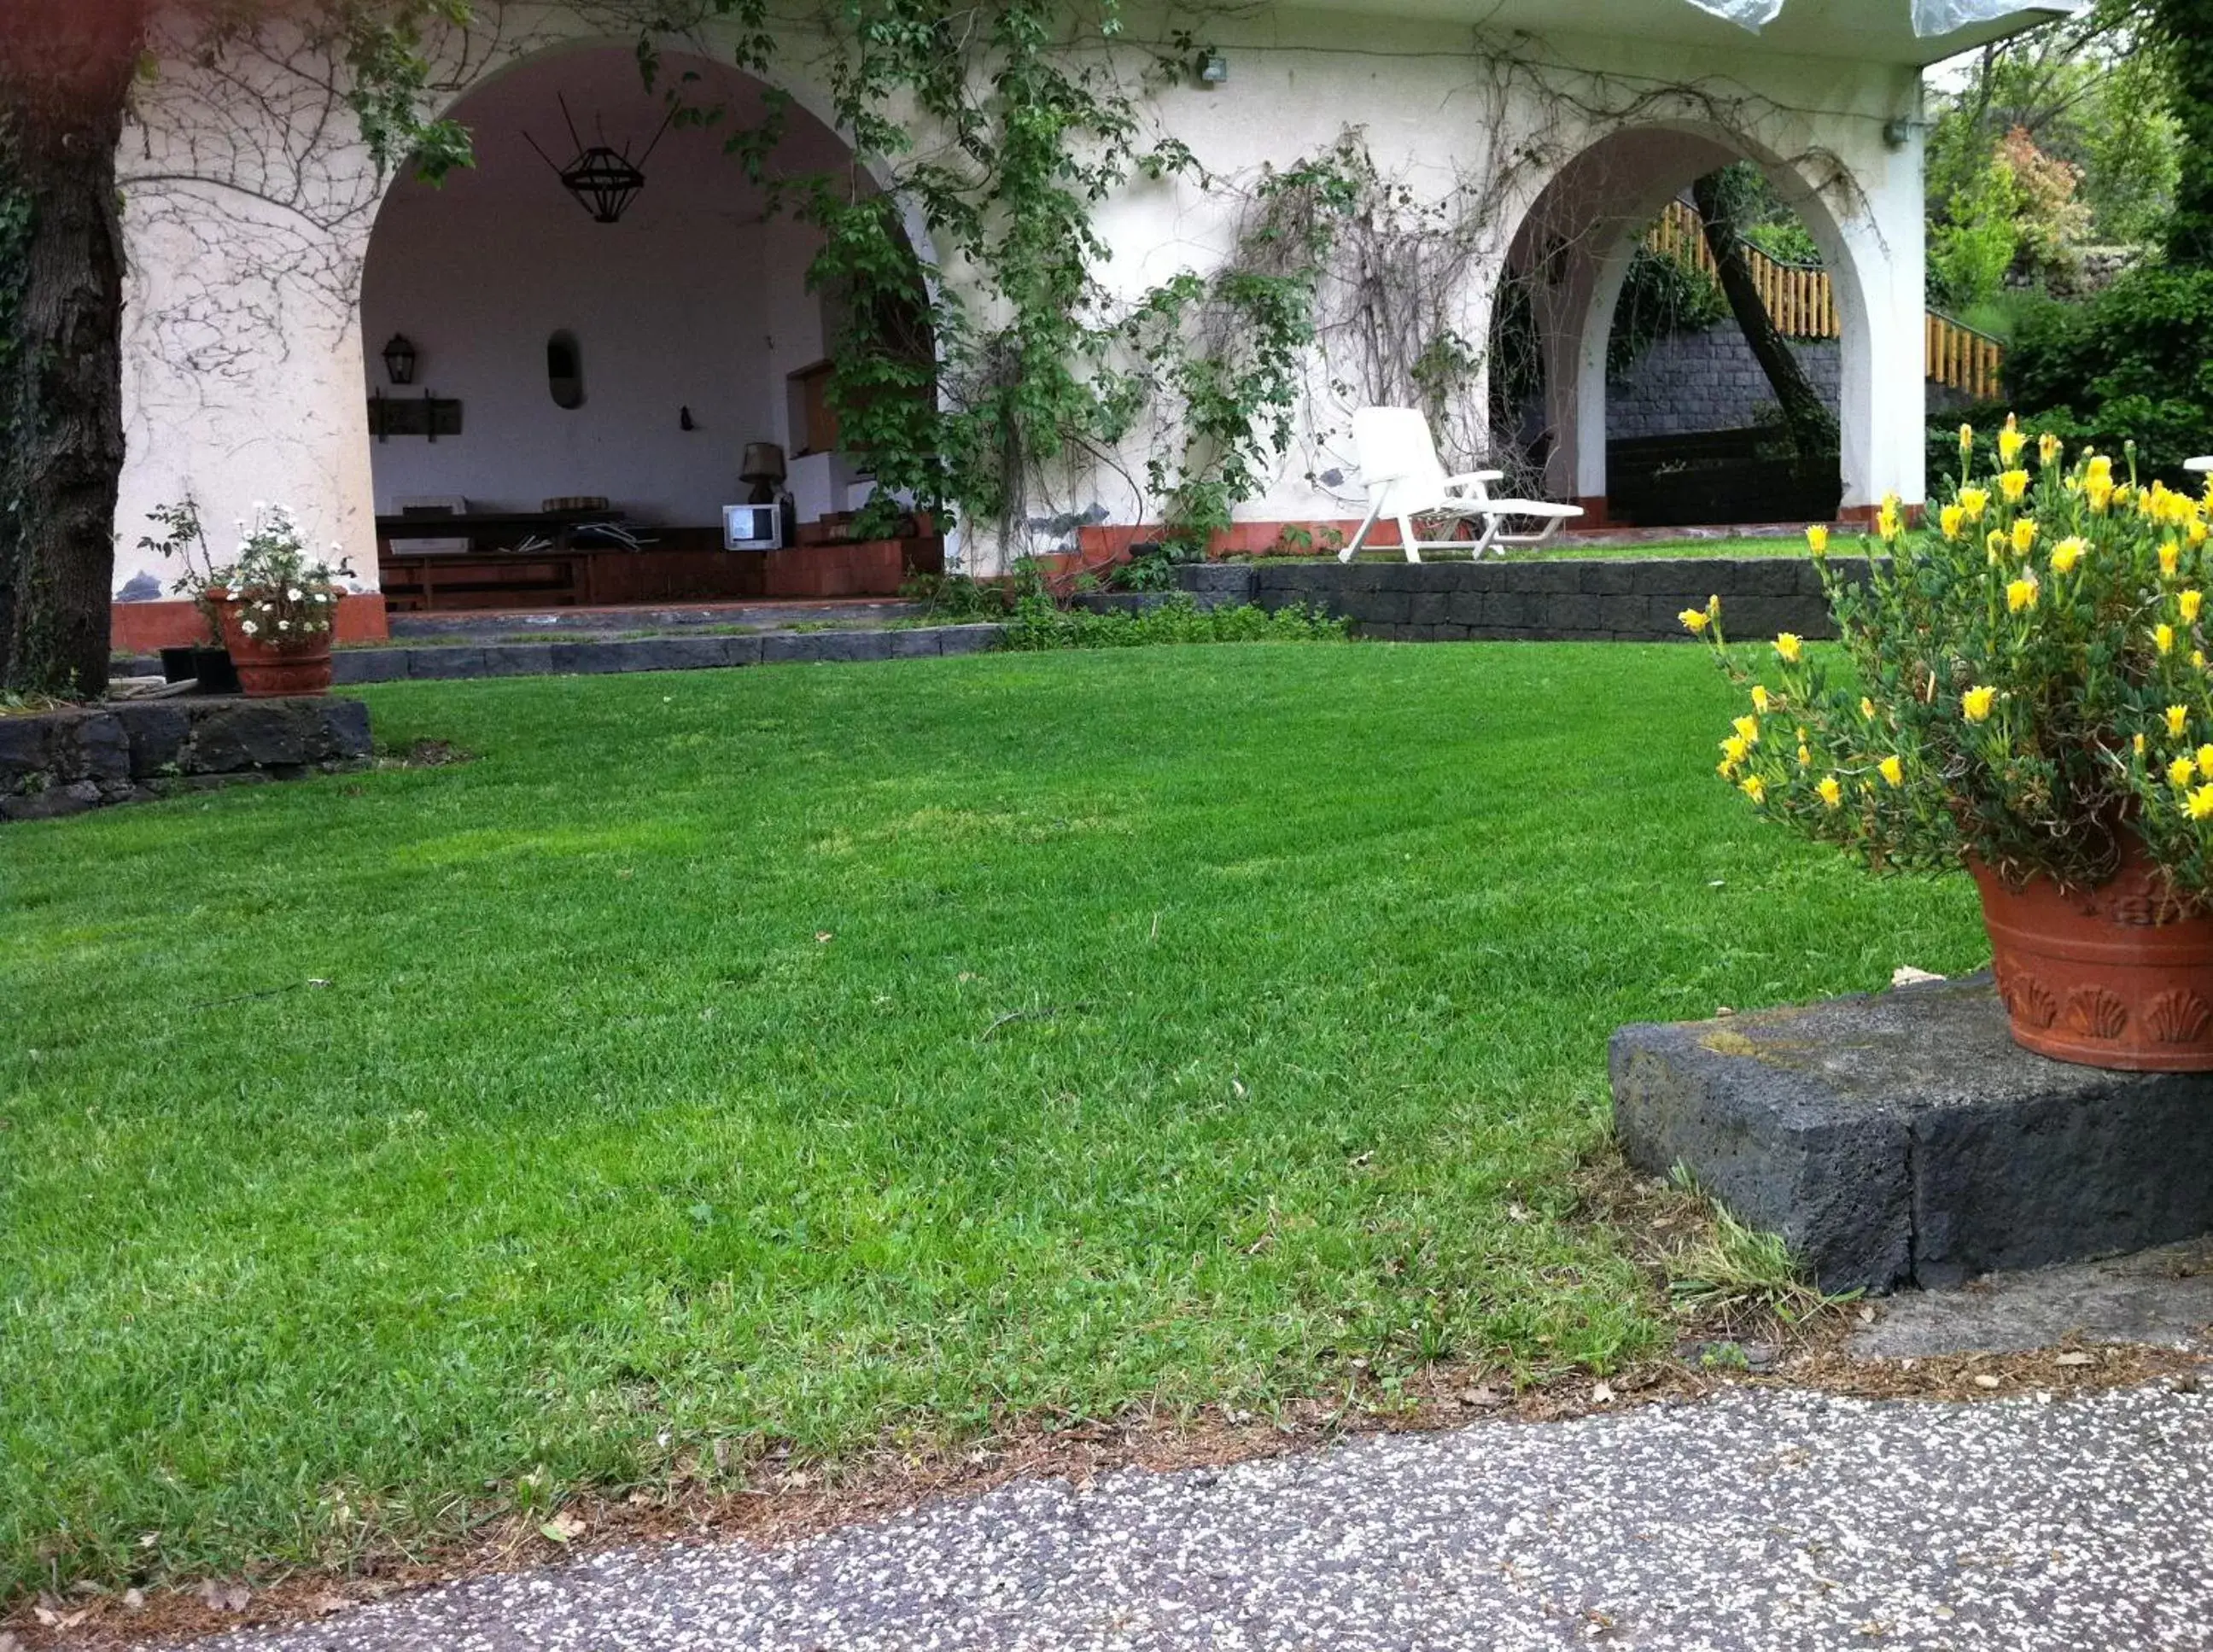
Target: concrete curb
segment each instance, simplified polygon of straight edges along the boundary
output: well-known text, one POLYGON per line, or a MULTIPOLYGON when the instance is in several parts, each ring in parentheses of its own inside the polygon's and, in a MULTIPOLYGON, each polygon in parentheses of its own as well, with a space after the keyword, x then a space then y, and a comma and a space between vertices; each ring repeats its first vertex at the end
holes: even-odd
POLYGON ((334 656, 333 683, 346 686, 399 680, 448 680, 529 675, 604 674, 736 668, 771 664, 839 663, 974 654, 997 648, 1004 637, 1003 625, 985 624, 907 629, 542 642, 454 646, 436 644, 343 650, 334 656))

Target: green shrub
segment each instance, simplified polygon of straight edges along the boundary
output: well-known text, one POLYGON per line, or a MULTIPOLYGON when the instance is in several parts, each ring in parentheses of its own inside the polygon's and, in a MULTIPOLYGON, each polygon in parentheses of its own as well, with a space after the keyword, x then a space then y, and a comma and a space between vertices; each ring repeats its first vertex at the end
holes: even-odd
POLYGON ((1026 597, 1017 606, 1007 632, 1005 646, 1013 650, 1125 647, 1151 644, 1259 642, 1344 642, 1350 637, 1350 622, 1330 616, 1322 610, 1294 604, 1270 611, 1254 605, 1234 605, 1201 610, 1187 594, 1177 593, 1157 605, 1137 612, 1062 610, 1043 597, 1026 597))
POLYGON ((2132 436, 2145 473, 2181 485, 2183 460, 2213 449, 2213 270, 2155 267, 2132 271, 2084 304, 2039 307, 2023 314, 2004 372, 2011 406, 2069 442, 2115 454, 2132 436))

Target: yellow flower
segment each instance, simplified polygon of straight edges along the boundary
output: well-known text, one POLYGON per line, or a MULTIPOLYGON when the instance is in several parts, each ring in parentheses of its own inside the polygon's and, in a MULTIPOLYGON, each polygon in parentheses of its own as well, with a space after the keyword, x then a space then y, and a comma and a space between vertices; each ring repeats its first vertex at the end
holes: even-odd
POLYGON ((2035 543, 2039 530, 2037 522, 2033 518, 2022 517, 2016 520, 2013 525, 2010 536, 2012 546, 2016 554, 2027 556, 2035 543))
POLYGON ((2026 446, 2027 438, 2009 415, 2008 424, 1998 433, 1997 444, 2001 462, 2009 467, 2014 466, 2026 446))
POLYGON ((1801 658, 1802 644, 1801 638, 1795 634, 1785 631, 1778 635, 1774 644, 1777 654, 1786 663, 1796 663, 1801 658))
POLYGON ((1728 765, 1742 764, 1749 753, 1750 742, 1740 735, 1734 735, 1724 739, 1720 744, 1728 765))
POLYGON ((1681 612, 1679 615, 1679 619, 1687 630, 1695 635, 1703 635, 1710 623, 1710 615, 1703 609, 1691 608, 1681 612))
POLYGON ((2207 657, 2202 649, 2193 649, 2190 656, 2190 662, 2193 667, 2202 670, 2206 668, 2207 657))
POLYGON ((1771 696, 1764 685, 1754 685, 1751 691, 1751 697, 1757 713, 1765 714, 1770 708, 1771 696))
POLYGON ((2133 746, 2136 755, 2142 758, 2145 753, 2147 743, 2146 736, 2140 732, 2133 736, 2133 746))
POLYGON ((2188 712, 2186 705, 2178 704, 2170 705, 2165 709, 2164 716, 2167 732, 2170 737, 2181 737, 2187 725, 2188 712))
POLYGON ((2008 503, 2017 503, 2025 497, 2031 479, 2027 471, 2015 468, 2005 471, 1997 478, 2002 496, 2008 503))
POLYGON ((2179 571, 2179 546, 2175 540, 2169 539, 2161 544, 2157 553, 2161 572, 2163 577, 2174 578, 2179 571))
POLYGON ((1757 805, 1764 802, 1765 793, 1765 782, 1757 775, 1747 777, 1740 784, 1741 789, 1750 800, 1757 805))
POLYGON ((1966 518, 1965 509, 1955 503, 1942 507, 1939 516, 1939 525, 1943 536, 1947 540, 1956 540, 1960 538, 1966 518))
POLYGON ((1863 696, 1860 703, 1860 708, 1864 717, 1870 721, 1875 720, 1877 714, 1877 708, 1870 698, 1863 696))
POLYGON ((1842 795, 1841 786, 1837 777, 1832 775, 1825 777, 1817 784, 1816 790, 1826 808, 1833 809, 1840 805, 1842 795))
POLYGON ((1959 444, 1960 452, 1964 455, 1971 454, 1975 444, 1975 433, 1972 424, 1963 423, 1959 430, 1959 444))
POLYGON ((2112 500, 2114 490, 2110 481, 2101 481, 2093 479, 2084 482, 2082 491, 2091 510, 2096 514, 2106 514, 2112 500))
POLYGON ((1877 532, 1885 541, 1895 540, 1902 530, 1901 501, 1894 492, 1886 495, 1881 502, 1877 518, 1877 532))
POLYGON ((2213 744, 2201 745, 2195 754, 2198 768, 2209 777, 2213 777, 2213 744))
POLYGON ((2112 480, 2112 461, 2110 456, 2095 454, 2086 454, 2085 485, 2102 484, 2111 486, 2112 480))
POLYGON ((1796 747, 1796 758, 1798 765, 1801 768, 1810 766, 1811 756, 1809 747, 1802 743, 1796 747))
POLYGON ((2179 756, 2170 761, 2167 770, 2167 777, 2170 784, 2178 789, 2187 788, 2196 777, 2197 769, 2192 759, 2187 756, 2179 756))
POLYGON ((1976 486, 1960 489, 1957 500, 1970 521, 1980 521, 1990 503, 1990 495, 1986 490, 1976 486))
POLYGON ((1819 524, 1808 526, 1806 530, 1806 535, 1812 554, 1817 558, 1824 556, 1828 547, 1830 533, 1827 527, 1819 524))
POLYGON ((1995 698, 1995 688, 1976 685, 1962 695, 1962 712, 1969 722, 1981 723, 1990 716, 1995 698))
POLYGON ((2039 587, 2033 576, 2026 576, 2009 582, 2005 589, 2009 611, 2015 613, 2034 607, 2037 602, 2039 587))
POLYGON ((2039 437, 2039 461, 2044 466, 2048 466, 2057 462, 2064 452, 2064 442, 2056 436, 2047 432, 2039 437))
POLYGON ((2186 807, 2189 816, 2192 820, 2203 820, 2213 815, 2213 783, 2196 787, 2187 794, 2186 807))
POLYGON ((1759 739, 1759 728, 1757 720, 1751 716, 1741 716, 1733 720, 1733 727, 1738 738, 1743 741, 1747 747, 1757 746, 1759 739))
POLYGON ((2071 537, 2063 540, 2052 549, 2051 558, 2051 565, 2056 572, 2064 574, 2070 572, 2081 557, 2088 548, 2087 542, 2079 537, 2071 537))
POLYGON ((2171 652, 2173 645, 2175 634, 2172 626, 2163 622, 2154 627, 2152 636, 2155 649, 2160 655, 2164 655, 2171 652))
POLYGON ((2186 531, 2188 540, 2193 549, 2204 546, 2209 535, 2209 527, 2204 521, 2192 521, 2187 527, 2186 531))
POLYGON ((2186 625, 2196 624, 2204 601, 2203 592, 2194 588, 2186 588, 2178 594, 2178 606, 2181 619, 2186 625))
POLYGON ((1893 789, 1903 784, 1903 776, 1902 762, 1895 754, 1884 757, 1878 765, 1878 770, 1884 780, 1893 789))

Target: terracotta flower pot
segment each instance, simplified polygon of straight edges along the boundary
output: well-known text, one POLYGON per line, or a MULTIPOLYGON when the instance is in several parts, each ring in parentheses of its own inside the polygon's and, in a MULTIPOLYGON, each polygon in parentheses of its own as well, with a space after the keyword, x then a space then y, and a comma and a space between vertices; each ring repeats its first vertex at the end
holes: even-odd
POLYGON ((224 600, 220 608, 223 637, 235 667, 241 693, 249 698, 324 694, 332 680, 332 632, 319 633, 312 643, 274 646, 260 634, 247 634, 242 628, 241 604, 224 600))
POLYGON ((2114 878, 2091 890, 2066 892, 2041 875, 2015 890, 1987 866, 1971 861, 1993 948, 1994 972, 2015 1043, 2039 1053, 2070 1063, 2127 1070, 2213 1070, 2213 914, 2177 900, 2162 875, 2130 836, 2114 878))

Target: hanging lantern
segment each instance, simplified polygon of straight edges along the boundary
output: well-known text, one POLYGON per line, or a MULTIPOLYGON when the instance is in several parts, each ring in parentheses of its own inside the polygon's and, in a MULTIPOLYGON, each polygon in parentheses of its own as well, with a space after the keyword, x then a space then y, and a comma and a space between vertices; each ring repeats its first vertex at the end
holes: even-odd
POLYGON ((559 174, 563 184, 591 214, 595 222, 607 225, 619 223, 628 206, 646 183, 643 173, 613 149, 598 145, 583 151, 559 174))
POLYGON ((583 145, 563 99, 559 102, 577 153, 567 165, 558 165, 525 132, 524 138, 556 172, 562 184, 599 224, 617 224, 646 183, 641 163, 649 157, 674 118, 674 107, 638 162, 631 161, 626 146, 620 151, 603 142, 589 146, 583 145))
POLYGON ((418 357, 415 345, 403 334, 395 334, 381 352, 390 382, 396 387, 409 386, 414 381, 418 357))

